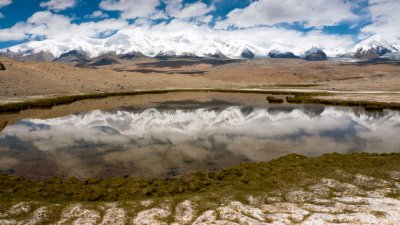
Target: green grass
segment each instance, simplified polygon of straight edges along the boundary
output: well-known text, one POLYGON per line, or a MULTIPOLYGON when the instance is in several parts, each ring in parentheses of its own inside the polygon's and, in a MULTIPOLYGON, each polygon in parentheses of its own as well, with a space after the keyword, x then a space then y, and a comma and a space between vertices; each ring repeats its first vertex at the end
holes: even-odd
MULTIPOLYGON (((98 99, 119 96, 131 96, 149 94, 161 94, 181 92, 208 92, 231 93, 267 94, 278 95, 292 95, 295 97, 287 97, 287 102, 297 104, 302 103, 334 105, 347 106, 362 106, 370 110, 381 110, 385 108, 391 109, 400 110, 400 103, 368 102, 370 101, 347 101, 331 99, 319 99, 318 96, 330 96, 335 95, 325 92, 312 92, 302 93, 290 91, 257 90, 245 89, 215 89, 212 88, 208 89, 166 89, 141 91, 123 92, 97 93, 80 95, 64 96, 21 102, 11 103, 0 105, 0 113, 10 113, 33 108, 50 108, 54 106, 68 104, 82 100, 93 99, 98 99)), ((272 102, 274 103, 281 103, 280 102, 272 102)))
POLYGON ((298 94, 293 97, 287 97, 286 99, 288 103, 297 104, 321 104, 326 105, 349 106, 361 106, 365 108, 367 110, 372 110, 372 111, 385 109, 400 110, 400 103, 375 102, 373 101, 349 101, 333 99, 322 99, 318 98, 319 94, 316 95, 312 94, 298 94))
POLYGON ((182 176, 176 179, 164 180, 150 180, 134 178, 115 178, 79 180, 75 178, 53 178, 45 180, 36 180, 7 175, 0 175, 0 201, 28 201, 32 200, 46 202, 86 201, 91 202, 138 200, 149 198, 179 198, 183 196, 199 195, 204 196, 209 195, 211 199, 213 195, 220 197, 228 194, 236 199, 245 199, 247 195, 282 190, 288 190, 294 187, 305 187, 319 182, 320 178, 331 178, 346 182, 353 180, 355 174, 359 173, 376 178, 389 179, 389 171, 400 171, 400 153, 386 154, 372 154, 363 153, 346 155, 336 154, 326 154, 319 157, 311 158, 293 154, 268 162, 244 163, 237 166, 216 171, 202 171, 182 176), (337 174, 339 170, 351 175, 344 177, 337 174))
MULTIPOLYGON (((286 97, 288 103, 297 104, 319 104, 345 106, 362 106, 369 110, 381 110, 386 108, 389 109, 400 110, 400 103, 390 103, 366 101, 349 101, 330 99, 321 99, 317 96, 332 96, 333 94, 322 92, 316 92, 302 93, 287 91, 254 90, 226 89, 172 89, 170 90, 153 90, 145 91, 123 92, 103 93, 79 95, 57 97, 23 102, 11 103, 0 105, 0 113, 18 112, 22 110, 33 108, 50 108, 54 106, 68 104, 82 100, 91 99, 98 99, 119 96, 130 96, 148 94, 163 94, 177 92, 209 92, 232 93, 247 93, 281 95, 293 95, 293 97, 286 97)), ((282 103, 279 99, 270 96, 271 103, 282 103), (280 102, 274 102, 275 98, 280 102)))
MULTIPOLYGON (((0 113, 4 113, 17 112, 28 109, 33 108, 50 108, 54 106, 68 104, 82 100, 93 99, 98 99, 110 97, 121 96, 131 96, 149 94, 161 94, 183 92, 208 92, 231 93, 240 93, 271 94, 294 95, 298 94, 297 92, 283 91, 258 90, 244 89, 164 89, 158 90, 137 91, 127 92, 118 92, 100 93, 77 95, 67 96, 63 96, 51 98, 41 99, 30 101, 11 103, 0 105, 0 113)), ((314 95, 326 95, 326 93, 314 93, 314 95)))
POLYGON ((273 86, 280 87, 285 87, 296 88, 311 87, 317 87, 321 85, 318 84, 278 84, 273 86))
POLYGON ((11 103, 0 105, 0 113, 15 112, 31 108, 50 108, 54 106, 68 104, 78 101, 82 100, 91 99, 97 99, 116 96, 138 95, 143 94, 159 94, 168 93, 165 91, 150 91, 146 92, 123 92, 107 93, 89 94, 81 95, 65 96, 36 100, 23 102, 11 103))

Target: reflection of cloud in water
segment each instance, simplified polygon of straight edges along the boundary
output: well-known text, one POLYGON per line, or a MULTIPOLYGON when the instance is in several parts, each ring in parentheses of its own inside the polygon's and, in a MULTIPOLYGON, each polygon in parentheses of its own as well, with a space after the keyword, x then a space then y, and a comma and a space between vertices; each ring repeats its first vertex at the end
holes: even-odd
POLYGON ((85 174, 98 175, 104 174, 104 168, 109 166, 110 174, 122 174, 160 176, 168 175, 172 171, 176 171, 177 174, 205 168, 218 168, 246 160, 256 161, 261 160, 269 160, 290 153, 296 153, 314 156, 330 152, 348 153, 354 151, 370 151, 387 152, 400 151, 399 131, 400 117, 398 112, 388 111, 374 115, 357 112, 349 108, 338 109, 331 107, 312 109, 300 109, 282 110, 260 109, 244 110, 239 107, 230 107, 221 111, 204 109, 190 110, 173 110, 159 111, 155 109, 149 109, 139 113, 124 111, 110 112, 96 111, 47 120, 27 119, 6 128, 0 135, 0 160, 2 155, 10 157, 9 151, 5 151, 1 145, 15 151, 23 143, 28 143, 49 156, 59 165, 60 170, 68 171, 68 175, 81 176, 85 174), (13 142, 7 142, 7 137, 14 137, 21 142, 17 145, 13 142))

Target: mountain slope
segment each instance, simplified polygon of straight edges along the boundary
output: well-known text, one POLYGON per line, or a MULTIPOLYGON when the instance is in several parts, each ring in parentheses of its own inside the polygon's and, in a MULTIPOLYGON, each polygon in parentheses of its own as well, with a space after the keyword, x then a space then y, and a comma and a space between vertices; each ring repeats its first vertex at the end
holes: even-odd
POLYGON ((399 52, 400 50, 400 39, 398 38, 384 38, 380 35, 374 35, 369 38, 365 40, 354 46, 354 47, 351 51, 351 55, 356 58, 366 59, 377 58, 391 52, 399 52))
MULTIPOLYGON (((86 57, 91 58, 97 57, 106 54, 113 54, 118 55, 135 53, 150 57, 177 56, 217 57, 240 58, 266 57, 269 52, 277 50, 286 52, 288 51, 292 52, 296 55, 300 55, 304 53, 312 47, 311 43, 306 46, 298 46, 291 43, 284 44, 268 40, 261 42, 255 43, 244 37, 240 39, 230 37, 218 36, 209 36, 198 33, 182 32, 166 35, 162 33, 151 33, 138 29, 127 29, 119 31, 110 37, 101 39, 97 38, 81 38, 61 40, 62 39, 50 39, 39 41, 33 41, 17 45, 0 51, 0 55, 6 56, 20 60, 26 58, 31 55, 46 55, 46 57, 40 57, 41 61, 49 61, 60 58, 63 54, 74 51, 82 52, 86 57)), ((338 49, 323 49, 328 53, 336 53, 338 49)))
MULTIPOLYGON (((105 55, 141 55, 149 57, 189 56, 200 57, 216 57, 239 58, 268 57, 269 53, 279 52, 284 53, 294 53, 292 57, 306 55, 310 49, 321 49, 329 57, 334 57, 338 55, 347 55, 350 51, 343 48, 327 48, 323 46, 313 46, 312 43, 308 43, 303 46, 290 43, 283 43, 266 38, 263 42, 252 42, 250 37, 244 37, 240 39, 222 36, 208 36, 200 33, 182 32, 178 32, 173 34, 153 33, 148 32, 141 29, 123 29, 113 35, 106 38, 90 38, 86 37, 62 40, 60 39, 50 39, 39 41, 33 41, 14 46, 6 49, 0 50, 0 55, 23 61, 33 60, 40 61, 50 61, 60 58, 65 58, 65 54, 71 52, 80 52, 84 57, 69 55, 65 60, 69 61, 75 59, 79 61, 86 58, 93 58, 105 55)), ((353 57, 366 59, 379 57, 391 52, 398 52, 400 49, 400 38, 385 39, 378 35, 375 35, 357 44, 349 53, 353 57)))

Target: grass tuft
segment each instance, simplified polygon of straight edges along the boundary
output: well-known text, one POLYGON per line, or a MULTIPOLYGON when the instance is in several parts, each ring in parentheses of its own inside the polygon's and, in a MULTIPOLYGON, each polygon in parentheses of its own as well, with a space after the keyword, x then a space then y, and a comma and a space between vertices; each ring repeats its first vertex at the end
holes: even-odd
POLYGON ((319 183, 322 178, 329 178, 344 182, 351 182, 357 173, 380 179, 390 179, 389 174, 394 171, 400 171, 400 153, 386 154, 376 154, 364 153, 344 155, 333 153, 313 158, 292 154, 267 162, 244 163, 234 167, 215 171, 207 171, 188 174, 175 179, 165 180, 150 180, 135 178, 124 178, 120 177, 101 179, 93 179, 79 180, 75 178, 53 178, 45 180, 36 180, 10 175, 0 175, 0 200, 5 201, 42 201, 46 202, 85 201, 93 202, 102 201, 113 201, 136 200, 158 197, 175 197, 185 195, 195 195, 209 193, 219 193, 224 194, 228 193, 238 199, 246 199, 248 195, 283 190, 288 190, 295 187, 305 187, 319 183), (345 177, 340 175, 337 170, 350 175, 345 177))

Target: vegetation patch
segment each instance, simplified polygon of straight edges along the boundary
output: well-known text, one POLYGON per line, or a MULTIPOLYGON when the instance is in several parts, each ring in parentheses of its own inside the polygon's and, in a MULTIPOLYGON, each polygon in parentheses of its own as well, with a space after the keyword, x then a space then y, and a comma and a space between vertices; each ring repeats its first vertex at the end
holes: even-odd
POLYGON ((321 85, 318 84, 278 84, 273 86, 280 87, 288 87, 292 88, 295 87, 299 88, 306 87, 316 87, 321 85))
MULTIPOLYGON (((324 92, 305 92, 301 93, 294 91, 278 91, 270 90, 248 89, 207 89, 170 89, 150 90, 126 92, 119 92, 99 93, 79 95, 65 96, 22 102, 11 103, 0 105, 0 113, 13 113, 32 108, 51 108, 54 106, 68 104, 82 100, 93 99, 98 99, 119 96, 131 96, 149 94, 162 94, 182 92, 206 92, 229 93, 267 94, 274 95, 291 95, 285 98, 288 103, 297 104, 322 104, 327 105, 350 106, 360 106, 365 107, 366 110, 380 110, 387 109, 400 110, 400 103, 377 102, 367 101, 351 101, 332 99, 321 99, 317 96, 332 96, 335 94, 324 92)), ((282 103, 280 99, 270 96, 272 97, 267 97, 267 101, 271 100, 270 103, 282 103)))
POLYGON ((169 197, 177 198, 181 196, 204 195, 208 193, 209 197, 216 196, 222 198, 228 194, 236 199, 247 199, 245 196, 307 187, 320 183, 321 179, 333 179, 343 182, 349 182, 355 180, 359 173, 378 179, 390 179, 390 175, 395 171, 400 172, 400 153, 386 154, 373 154, 365 153, 344 155, 335 153, 313 158, 304 157, 300 155, 292 154, 268 162, 244 163, 234 167, 215 171, 203 171, 181 176, 175 179, 165 180, 149 180, 137 178, 123 178, 119 177, 100 179, 91 178, 84 180, 73 178, 54 178, 43 180, 34 180, 12 175, 0 175, 0 199, 5 202, 28 201, 60 202, 71 201, 85 201, 89 202, 139 200, 148 198, 169 197), (347 174, 345 177, 340 174, 347 174))
POLYGON ((267 99, 269 103, 274 104, 281 104, 283 103, 283 99, 277 98, 273 96, 267 96, 267 99))
POLYGON ((320 96, 322 95, 298 94, 293 97, 287 97, 286 99, 288 103, 297 104, 322 104, 326 105, 349 106, 361 106, 365 108, 367 110, 375 111, 379 111, 385 109, 387 109, 400 110, 400 103, 377 102, 369 101, 349 101, 333 99, 323 99, 317 98, 315 97, 320 96))
MULTIPOLYGON (((297 92, 283 91, 260 90, 244 89, 162 89, 158 90, 146 90, 142 91, 122 92, 97 93, 80 95, 64 96, 57 97, 23 102, 11 103, 0 105, 0 113, 8 113, 17 112, 28 109, 33 108, 50 108, 54 106, 68 104, 79 101, 83 100, 92 99, 98 99, 110 97, 121 96, 131 96, 149 94, 161 94, 181 92, 208 92, 231 93, 239 93, 262 94, 276 94, 293 95, 298 94, 297 92)), ((328 95, 325 93, 315 93, 314 91, 314 95, 328 95)))

